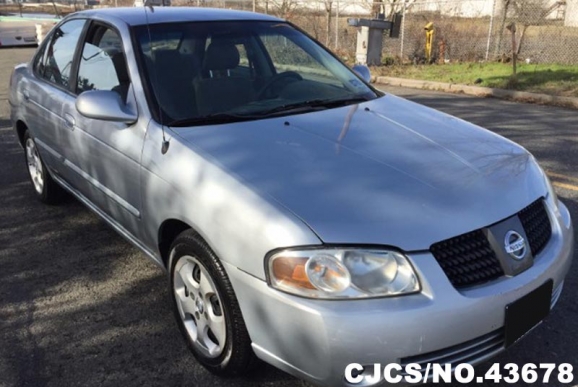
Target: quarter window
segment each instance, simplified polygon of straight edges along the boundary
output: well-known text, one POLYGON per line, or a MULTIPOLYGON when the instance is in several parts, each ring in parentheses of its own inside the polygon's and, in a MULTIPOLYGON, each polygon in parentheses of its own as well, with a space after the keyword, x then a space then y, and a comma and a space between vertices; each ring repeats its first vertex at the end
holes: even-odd
POLYGON ((41 70, 40 75, 49 81, 57 85, 68 88, 72 64, 78 40, 85 24, 85 20, 76 19, 67 22, 57 27, 53 33, 51 41, 47 48, 46 57, 43 68, 38 68, 41 70))

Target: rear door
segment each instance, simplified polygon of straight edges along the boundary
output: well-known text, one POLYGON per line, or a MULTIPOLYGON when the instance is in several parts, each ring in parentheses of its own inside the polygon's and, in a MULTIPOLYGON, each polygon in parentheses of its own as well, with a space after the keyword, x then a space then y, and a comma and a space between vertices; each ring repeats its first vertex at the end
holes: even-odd
POLYGON ((32 75, 21 88, 25 99, 27 125, 38 145, 43 158, 49 167, 67 180, 75 177, 64 166, 68 125, 63 115, 63 103, 72 93, 70 89, 72 70, 76 49, 86 23, 86 19, 75 19, 65 22, 56 28, 39 51, 33 61, 32 75))

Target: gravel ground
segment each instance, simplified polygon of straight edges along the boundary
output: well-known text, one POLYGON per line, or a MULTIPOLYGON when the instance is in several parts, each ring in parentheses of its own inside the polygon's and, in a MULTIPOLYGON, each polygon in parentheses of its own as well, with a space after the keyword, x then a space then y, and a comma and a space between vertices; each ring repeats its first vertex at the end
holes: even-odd
MULTIPOLYGON (((180 336, 169 305, 165 274, 79 203, 71 199, 65 204, 54 207, 42 205, 34 199, 32 188, 27 178, 22 152, 10 128, 7 97, 9 75, 14 64, 28 60, 33 53, 33 49, 1 49, 0 57, 0 386, 209 386, 309 386, 263 363, 252 376, 235 379, 220 379, 208 373, 193 360, 180 336)), ((445 111, 489 128, 527 147, 551 171, 563 176, 557 180, 566 185, 558 192, 571 211, 574 219, 578 219, 577 112, 571 110, 404 89, 387 89, 392 92, 445 111)), ((572 297, 578 289, 576 265, 572 267, 560 302, 549 319, 524 340, 494 360, 503 363, 549 362, 578 364, 578 308, 572 297)))

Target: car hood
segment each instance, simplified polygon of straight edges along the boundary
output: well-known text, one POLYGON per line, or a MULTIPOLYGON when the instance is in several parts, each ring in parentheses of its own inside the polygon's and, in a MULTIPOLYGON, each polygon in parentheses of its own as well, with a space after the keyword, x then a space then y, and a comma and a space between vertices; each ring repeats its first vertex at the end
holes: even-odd
POLYGON ((270 119, 212 126, 176 129, 178 134, 187 141, 190 147, 223 168, 262 195, 272 198, 304 221, 327 244, 374 244, 394 246, 407 251, 426 250, 434 243, 496 222, 512 215, 547 192, 542 173, 534 159, 525 149, 491 132, 451 116, 394 96, 387 95, 372 101, 340 108, 270 119))

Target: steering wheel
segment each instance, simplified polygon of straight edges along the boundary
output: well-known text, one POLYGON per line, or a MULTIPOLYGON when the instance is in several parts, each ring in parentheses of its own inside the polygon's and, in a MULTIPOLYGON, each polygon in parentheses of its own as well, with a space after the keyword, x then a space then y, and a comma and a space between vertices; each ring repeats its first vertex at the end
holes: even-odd
POLYGON ((303 79, 301 75, 294 71, 287 71, 282 73, 279 73, 274 76, 258 91, 257 96, 257 100, 272 98, 277 97, 281 89, 288 84, 292 82, 299 81, 303 79))

